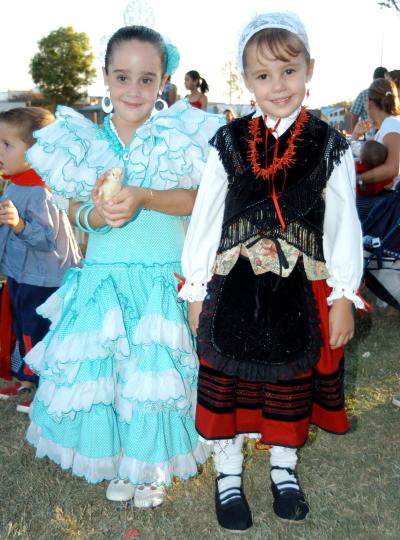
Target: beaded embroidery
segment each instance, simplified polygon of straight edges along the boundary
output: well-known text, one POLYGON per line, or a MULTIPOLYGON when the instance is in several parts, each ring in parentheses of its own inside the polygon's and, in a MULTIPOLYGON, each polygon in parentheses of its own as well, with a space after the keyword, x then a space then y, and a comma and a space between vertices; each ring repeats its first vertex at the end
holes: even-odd
POLYGON ((123 160, 127 160, 129 158, 128 149, 124 144, 120 138, 109 114, 104 119, 104 129, 105 133, 110 142, 115 154, 122 158, 123 160))

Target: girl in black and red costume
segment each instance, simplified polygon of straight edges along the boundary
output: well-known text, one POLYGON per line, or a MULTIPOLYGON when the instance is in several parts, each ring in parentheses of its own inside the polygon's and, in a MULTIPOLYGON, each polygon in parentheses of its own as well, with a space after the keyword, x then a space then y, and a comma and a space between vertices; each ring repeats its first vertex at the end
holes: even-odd
POLYGON ((349 426, 344 407, 343 382, 343 346, 354 336, 353 305, 363 309, 363 301, 356 295, 362 273, 362 238, 354 200, 355 180, 353 158, 347 142, 338 132, 304 110, 301 106, 313 69, 306 32, 302 23, 295 14, 274 12, 258 16, 247 25, 240 38, 238 62, 247 87, 255 96, 258 106, 252 115, 237 119, 220 129, 211 141, 212 148, 196 201, 183 253, 183 270, 186 281, 179 294, 181 298, 189 300, 189 314, 192 330, 197 333, 200 364, 196 426, 203 438, 214 442, 216 471, 216 511, 220 526, 233 531, 244 530, 252 526, 252 515, 242 489, 243 435, 260 436, 263 443, 271 445, 271 484, 275 513, 283 519, 302 520, 310 510, 296 476, 297 449, 307 441, 310 422, 332 433, 344 434, 349 426))

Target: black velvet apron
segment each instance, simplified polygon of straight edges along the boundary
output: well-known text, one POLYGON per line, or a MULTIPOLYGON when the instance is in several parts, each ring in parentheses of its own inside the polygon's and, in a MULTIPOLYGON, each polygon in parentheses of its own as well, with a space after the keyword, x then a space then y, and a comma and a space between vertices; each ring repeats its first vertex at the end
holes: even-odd
POLYGON ((283 278, 270 272, 255 275, 248 258, 240 257, 234 267, 227 276, 214 275, 208 286, 208 293, 205 299, 199 325, 198 340, 198 351, 200 356, 205 358, 214 366, 225 373, 249 380, 280 380, 290 379, 298 373, 306 371, 318 361, 322 342, 316 306, 310 283, 306 277, 303 265, 299 262, 288 277, 283 278))

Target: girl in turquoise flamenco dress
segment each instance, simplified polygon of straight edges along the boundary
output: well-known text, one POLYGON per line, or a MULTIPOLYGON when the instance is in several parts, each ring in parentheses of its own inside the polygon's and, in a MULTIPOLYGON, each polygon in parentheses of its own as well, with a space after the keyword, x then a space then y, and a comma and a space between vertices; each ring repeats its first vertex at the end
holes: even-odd
POLYGON ((145 27, 133 26, 119 29, 108 42, 104 74, 114 112, 106 117, 103 129, 68 107, 58 107, 56 122, 36 133, 37 143, 27 154, 29 161, 53 190, 70 199, 70 218, 90 235, 83 267, 69 270, 61 287, 38 309, 41 315, 51 320, 50 331, 25 359, 40 376, 40 384, 33 403, 27 439, 36 449, 36 457, 47 457, 91 483, 110 480, 106 495, 109 500, 121 501, 133 499, 137 507, 153 507, 163 503, 164 486, 171 486, 174 477, 186 479, 197 474, 197 465, 206 461, 207 451, 199 440, 194 424, 198 362, 184 304, 177 302, 175 274, 181 274, 180 258, 184 239, 184 222, 181 216, 190 215, 208 152, 208 142, 222 122, 221 117, 194 109, 184 102, 150 116, 167 76, 175 71, 179 60, 178 51, 157 33, 145 27), (110 201, 101 200, 99 188, 107 171, 116 167, 124 171, 124 186, 110 201))

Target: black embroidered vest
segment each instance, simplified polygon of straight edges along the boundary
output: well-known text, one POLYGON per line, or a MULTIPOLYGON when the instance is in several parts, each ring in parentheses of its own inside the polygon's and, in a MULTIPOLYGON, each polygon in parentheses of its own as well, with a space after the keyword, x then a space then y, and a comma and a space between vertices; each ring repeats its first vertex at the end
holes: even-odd
MULTIPOLYGON (((325 205, 323 192, 335 165, 339 163, 349 145, 339 132, 309 113, 300 135, 296 140, 295 165, 286 168, 286 181, 284 171, 277 171, 274 180, 276 192, 280 194, 285 180, 284 191, 278 200, 286 228, 282 230, 266 180, 254 177, 248 155, 249 125, 252 115, 240 118, 220 128, 210 142, 217 150, 228 177, 228 186, 221 238, 218 253, 223 252, 255 236, 284 240, 315 260, 324 261, 322 242, 325 205)), ((258 161, 262 168, 266 164, 265 145, 265 137, 266 131, 263 117, 258 117, 263 141, 257 144, 258 161)), ((278 157, 283 156, 294 124, 279 138, 278 157)), ((272 163, 276 138, 268 132, 267 164, 272 163)))

